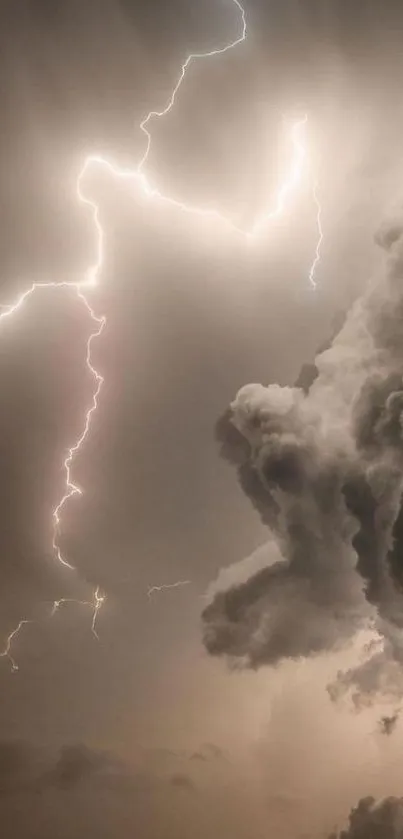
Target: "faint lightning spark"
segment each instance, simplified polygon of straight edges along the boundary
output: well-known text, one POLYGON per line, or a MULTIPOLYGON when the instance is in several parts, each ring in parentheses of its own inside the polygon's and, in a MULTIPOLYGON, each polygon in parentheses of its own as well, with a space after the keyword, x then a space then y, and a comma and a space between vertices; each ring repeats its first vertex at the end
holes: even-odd
POLYGON ((74 598, 63 598, 54 601, 52 606, 51 613, 52 618, 60 609, 63 605, 73 603, 79 605, 93 607, 94 604, 90 602, 92 601, 81 600, 74 598))
POLYGON ((156 585, 149 587, 147 594, 149 600, 154 592, 160 592, 166 589, 172 589, 185 586, 190 584, 192 582, 189 580, 185 580, 183 581, 179 581, 169 584, 156 585))
POLYGON ((24 619, 19 622, 16 628, 10 632, 7 638, 4 650, 0 654, 0 658, 8 658, 11 664, 11 668, 13 672, 18 671, 19 667, 11 653, 11 646, 13 641, 20 631, 24 625, 33 623, 33 621, 24 619))
POLYGON ((94 592, 93 601, 81 600, 74 598, 62 598, 53 602, 51 613, 52 618, 59 610, 61 606, 72 603, 86 607, 90 607, 93 611, 93 615, 91 627, 91 631, 99 641, 99 637, 96 630, 96 622, 98 613, 106 599, 106 595, 100 593, 100 589, 98 585, 94 592))
POLYGON ((105 595, 100 593, 98 585, 94 592, 94 606, 93 617, 92 621, 91 630, 95 637, 99 640, 98 634, 96 630, 96 623, 99 612, 101 608, 105 601, 106 597, 105 595))
MULTIPOLYGON (((230 219, 213 208, 205 208, 186 203, 164 194, 151 184, 144 172, 151 148, 152 137, 148 127, 152 120, 166 116, 173 107, 187 71, 192 62, 226 53, 246 40, 247 33, 246 14, 239 0, 231 0, 241 17, 241 31, 236 39, 225 45, 207 52, 190 54, 182 65, 180 74, 166 106, 161 111, 151 110, 140 123, 139 128, 146 138, 145 152, 134 170, 124 169, 100 156, 92 154, 86 158, 78 175, 76 189, 78 201, 90 208, 96 232, 96 258, 81 282, 44 282, 34 283, 17 297, 15 303, 1 307, 0 320, 15 314, 31 294, 40 289, 66 287, 73 288, 88 312, 94 326, 86 344, 86 365, 96 383, 91 403, 85 415, 83 429, 79 437, 68 450, 63 463, 66 478, 64 493, 53 510, 53 531, 52 545, 55 556, 60 564, 72 570, 77 570, 62 553, 59 542, 62 514, 67 502, 76 495, 82 496, 83 489, 72 481, 71 472, 73 463, 88 436, 93 415, 98 406, 98 400, 104 380, 91 361, 92 341, 101 335, 107 320, 96 315, 84 292, 86 288, 96 286, 103 265, 104 253, 104 231, 99 221, 99 206, 84 194, 81 184, 89 168, 94 165, 106 167, 115 177, 136 182, 147 196, 187 213, 216 219, 232 230, 250 240, 260 234, 266 223, 283 213, 289 195, 294 191, 301 177, 306 153, 301 133, 307 121, 306 115, 292 126, 291 137, 293 148, 293 161, 288 175, 279 188, 274 207, 266 210, 256 218, 249 229, 242 229, 230 219)), ((52 616, 63 603, 76 602, 93 609, 92 631, 97 639, 96 623, 100 609, 105 601, 105 597, 97 586, 94 592, 92 601, 80 601, 64 597, 53 604, 52 616)), ((13 670, 18 668, 10 652, 12 642, 23 626, 33 621, 23 619, 7 638, 5 647, 0 657, 6 657, 11 661, 13 670)), ((320 221, 320 209, 315 189, 314 196, 318 211, 319 240, 316 249, 315 259, 310 270, 309 277, 312 286, 316 287, 314 276, 319 257, 319 252, 322 236, 320 221)), ((191 581, 178 581, 178 583, 149 587, 148 598, 154 591, 186 585, 191 581)))
POLYGON ((317 193, 317 185, 315 182, 313 190, 313 195, 317 210, 316 223, 317 221, 318 238, 316 246, 315 255, 309 273, 309 280, 313 289, 316 291, 317 285, 315 277, 317 266, 320 260, 320 251, 323 238, 323 231, 321 221, 321 216, 322 212, 317 193))

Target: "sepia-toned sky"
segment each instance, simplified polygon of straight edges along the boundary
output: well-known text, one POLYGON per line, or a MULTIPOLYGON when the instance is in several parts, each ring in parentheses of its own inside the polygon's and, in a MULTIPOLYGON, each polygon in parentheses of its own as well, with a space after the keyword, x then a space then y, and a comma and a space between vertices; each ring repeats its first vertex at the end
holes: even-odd
MULTIPOLYGON (((0 329, 1 434, 0 575, 0 630, 3 641, 21 618, 29 620, 12 647, 19 669, 12 673, 7 657, 0 659, 0 817, 6 839, 80 839, 85 836, 150 839, 254 839, 328 836, 362 795, 401 795, 402 735, 398 722, 391 738, 380 734, 381 704, 356 711, 348 701, 332 702, 325 686, 358 655, 355 647, 245 673, 209 656, 202 643, 201 617, 206 591, 224 568, 243 559, 268 540, 267 530, 243 494, 233 469, 221 458, 214 425, 240 387, 248 382, 294 384, 301 367, 332 334, 334 318, 347 310, 382 266, 384 258, 373 242, 375 229, 400 199, 403 180, 401 83, 403 10, 398 2, 326 0, 245 1, 249 35, 236 50, 191 66, 172 113, 155 125, 147 173, 162 191, 202 206, 213 206, 246 227, 271 202, 293 156, 289 125, 306 112, 307 168, 283 215, 269 224, 252 245, 213 221, 189 216, 147 199, 135 185, 95 167, 86 176, 85 191, 97 205, 106 240, 100 284, 89 297, 96 313, 108 317, 102 337, 93 347, 93 358, 105 381, 88 441, 74 464, 74 479, 86 492, 64 509, 61 545, 77 572, 59 567, 52 554, 51 513, 64 488, 63 457, 80 432, 93 385, 84 364, 90 319, 71 289, 38 290, 0 329), (52 603, 59 598, 88 599, 97 584, 108 594, 97 621, 99 643, 91 632, 91 609, 67 603, 51 618, 52 603), (324 234, 315 292, 309 286, 308 275, 318 237, 312 188, 316 180, 324 234), (188 585, 147 595, 148 588, 180 580, 188 585)), ((212 49, 238 36, 239 18, 231 0, 153 0, 148 5, 122 0, 24 0, 0 4, 0 101, 1 303, 8 304, 33 281, 78 281, 95 256, 96 236, 91 216, 77 200, 76 177, 86 156, 94 152, 133 168, 145 149, 138 122, 151 109, 164 107, 188 52, 212 49)))

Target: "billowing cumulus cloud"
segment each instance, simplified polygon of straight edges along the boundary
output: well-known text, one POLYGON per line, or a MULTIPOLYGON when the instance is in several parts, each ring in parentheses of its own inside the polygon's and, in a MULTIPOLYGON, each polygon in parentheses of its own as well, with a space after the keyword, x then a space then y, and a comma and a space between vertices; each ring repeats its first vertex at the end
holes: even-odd
POLYGON ((353 307, 338 334, 294 387, 253 384, 242 387, 216 427, 222 455, 236 466, 240 484, 272 534, 267 549, 272 556, 265 567, 253 570, 245 580, 245 562, 239 577, 234 566, 229 573, 229 586, 222 590, 223 572, 213 598, 203 612, 204 643, 211 655, 225 655, 235 665, 254 667, 332 650, 366 626, 377 633, 378 644, 369 659, 355 669, 339 676, 332 695, 352 687, 357 696, 381 691, 393 695, 403 693, 403 682, 400 672, 403 659, 403 611, 401 553, 398 542, 403 531, 400 506, 403 483, 403 341, 401 326, 403 313, 403 220, 397 217, 379 230, 375 241, 387 251, 386 269, 383 275, 353 307))
POLYGON ((373 839, 403 839, 403 798, 389 797, 377 803, 374 798, 369 796, 360 800, 357 806, 353 808, 350 814, 348 827, 338 834, 334 834, 328 839, 373 839))

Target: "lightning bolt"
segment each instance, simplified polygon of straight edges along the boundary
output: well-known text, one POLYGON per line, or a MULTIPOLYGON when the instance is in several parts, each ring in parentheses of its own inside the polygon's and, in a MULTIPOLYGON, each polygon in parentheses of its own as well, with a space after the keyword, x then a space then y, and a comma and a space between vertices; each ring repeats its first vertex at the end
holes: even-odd
MULTIPOLYGON (((83 491, 72 479, 71 472, 74 460, 81 450, 89 433, 93 415, 96 410, 104 378, 94 367, 91 354, 93 341, 101 336, 106 322, 105 317, 96 315, 85 294, 86 289, 96 286, 103 266, 104 248, 104 232, 100 222, 98 205, 85 195, 82 184, 88 169, 95 165, 106 167, 116 178, 132 181, 150 198, 182 211, 199 216, 213 218, 248 240, 256 238, 268 222, 283 212, 289 195, 294 191, 302 175, 306 152, 302 137, 307 120, 306 115, 292 126, 291 135, 293 158, 289 174, 279 188, 274 207, 265 209, 254 221, 249 229, 241 228, 230 219, 213 208, 196 206, 164 194, 152 185, 144 171, 151 149, 152 138, 149 126, 152 121, 166 116, 172 109, 189 67, 195 61, 221 55, 236 47, 247 39, 246 13, 239 0, 231 0, 240 15, 241 30, 238 37, 221 47, 202 53, 191 53, 182 65, 180 74, 166 105, 161 111, 151 110, 138 126, 146 139, 145 151, 134 170, 125 169, 96 154, 87 156, 77 177, 76 192, 79 202, 90 208, 96 232, 96 258, 80 282, 46 282, 33 283, 19 295, 14 303, 1 307, 0 320, 13 316, 30 296, 41 289, 69 287, 74 289, 89 315, 94 326, 86 344, 86 365, 93 378, 95 386, 90 405, 86 412, 81 434, 68 450, 63 463, 65 474, 65 491, 53 510, 52 546, 55 557, 61 565, 75 572, 74 567, 62 553, 59 542, 63 511, 68 501, 76 495, 81 496, 83 491)), ((62 604, 74 602, 92 608, 93 614, 91 629, 97 639, 96 624, 99 612, 107 597, 96 586, 92 601, 82 601, 71 598, 63 598, 53 603, 51 617, 57 612, 62 604)), ((315 187, 314 198, 317 208, 317 218, 319 237, 314 260, 309 272, 309 279, 312 287, 316 287, 315 272, 320 256, 320 247, 323 237, 320 220, 320 208, 315 187)), ((25 625, 34 621, 23 619, 8 635, 4 649, 0 656, 8 658, 13 670, 18 670, 17 665, 11 654, 12 642, 25 625)), ((155 591, 186 585, 191 581, 179 581, 175 583, 149 587, 148 598, 155 591)))
POLYGON ((185 586, 190 584, 191 580, 185 580, 183 581, 179 581, 169 584, 156 585, 149 587, 147 594, 149 600, 154 592, 160 592, 167 589, 172 589, 185 586))

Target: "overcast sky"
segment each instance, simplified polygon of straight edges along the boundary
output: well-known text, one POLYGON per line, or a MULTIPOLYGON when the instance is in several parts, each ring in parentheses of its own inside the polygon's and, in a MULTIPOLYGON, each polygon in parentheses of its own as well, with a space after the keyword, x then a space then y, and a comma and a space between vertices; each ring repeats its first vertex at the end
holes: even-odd
MULTIPOLYGON (((19 670, 13 674, 8 658, 0 659, 0 799, 7 839, 87 836, 201 837, 326 836, 362 794, 399 794, 402 765, 399 725, 391 738, 379 734, 379 706, 353 714, 348 702, 332 704, 325 686, 356 653, 350 650, 246 672, 231 671, 224 659, 213 660, 203 647, 201 621, 205 592, 222 569, 248 556, 268 539, 267 530, 239 487, 235 471, 221 458, 214 425, 239 388, 247 382, 290 384, 331 333, 335 315, 348 309, 383 263, 372 238, 381 221, 401 197, 403 108, 401 102, 403 12, 399 2, 321 0, 246 3, 247 41, 229 54, 192 65, 172 113, 154 125, 148 172, 153 184, 183 200, 216 208, 246 226, 275 199, 280 179, 293 157, 289 125, 306 112, 307 168, 285 211, 252 246, 215 222, 189 216, 145 198, 136 186, 94 166, 85 178, 85 193, 97 203, 105 238, 105 262, 90 304, 108 322, 92 356, 105 381, 88 442, 74 465, 74 479, 86 492, 64 509, 61 546, 77 572, 59 567, 52 554, 51 512, 64 490, 63 457, 80 432, 93 385, 84 365, 90 318, 71 289, 38 290, 13 317, 2 321, 0 336, 1 428, 0 630, 3 641, 22 618, 29 619, 12 647, 19 670), (99 643, 91 632, 91 609, 70 603, 50 619, 53 601, 62 597, 88 599, 97 584, 108 594, 97 621, 99 643), (323 242, 315 293, 307 277, 317 240, 314 182, 322 205, 323 242), (147 595, 148 587, 180 580, 188 585, 147 595), (63 760, 72 758, 74 779, 65 781, 63 760), (63 748, 80 744, 73 757, 63 748)), ((129 0, 67 1, 23 0, 0 3, 0 98, 1 303, 8 304, 33 281, 78 281, 95 256, 96 234, 91 215, 76 199, 76 178, 87 153, 101 153, 120 165, 135 166, 145 147, 138 121, 151 109, 164 107, 187 53, 215 48, 238 36, 240 19, 231 0, 138 4, 129 0)))

